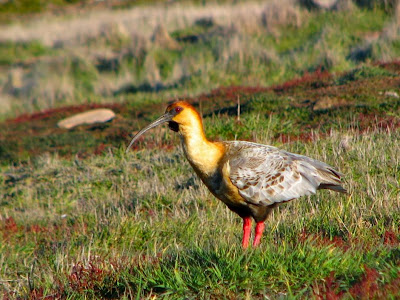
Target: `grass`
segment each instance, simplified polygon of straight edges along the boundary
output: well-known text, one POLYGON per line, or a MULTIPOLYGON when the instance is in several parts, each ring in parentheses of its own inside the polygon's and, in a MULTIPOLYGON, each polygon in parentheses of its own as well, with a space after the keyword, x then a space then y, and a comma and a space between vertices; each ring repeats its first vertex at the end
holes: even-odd
POLYGON ((51 54, 52 50, 47 48, 39 42, 35 41, 31 41, 33 42, 23 43, 6 42, 0 44, 0 53, 1 57, 0 61, 0 65, 11 65, 31 60, 38 57, 51 54))
MULTIPOLYGON (((133 34, 123 26, 85 27, 93 29, 93 35, 74 38, 72 22, 69 27, 58 43, 39 39, 9 40, 0 44, 2 55, 0 81, 2 101, 8 100, 13 104, 1 111, 0 157, 0 299, 131 299, 176 298, 363 299, 396 299, 400 297, 400 142, 399 61, 390 61, 390 56, 399 57, 391 16, 385 7, 368 8, 368 3, 358 1, 359 5, 345 12, 296 10, 300 21, 296 26, 284 19, 275 19, 268 26, 262 25, 262 10, 257 3, 248 4, 257 14, 242 14, 240 6, 229 3, 199 5, 194 14, 189 3, 184 12, 185 21, 174 19, 174 6, 161 18, 175 43, 173 48, 150 40, 151 24, 139 23, 150 13, 167 12, 161 7, 151 9, 146 6, 125 11, 139 18, 135 22, 143 25, 143 35, 133 34), (124 153, 132 133, 160 116, 168 101, 186 98, 202 113, 207 136, 214 140, 248 140, 272 145, 327 162, 343 173, 347 195, 325 191, 287 203, 277 208, 270 218, 260 248, 243 251, 240 246, 242 221, 210 194, 183 157, 178 136, 164 126, 154 129, 137 142, 129 154, 124 153), (68 131, 55 126, 60 119, 93 108, 112 108, 118 116, 109 123, 81 126, 68 131), (370 50, 363 60, 355 59, 354 51, 366 43, 370 50), (233 19, 244 26, 230 26, 233 19), (237 102, 242 106, 239 120, 237 102), (374 41, 369 37, 378 32, 374 41)), ((102 17, 126 19, 123 11, 114 11, 102 17)))
MULTIPOLYGON (((207 135, 215 139, 248 139, 270 144, 328 162, 344 173, 349 196, 323 191, 314 196, 295 200, 277 209, 269 220, 261 248, 244 252, 240 247, 241 222, 208 192, 185 161, 179 148, 171 145, 180 143, 178 138, 162 128, 154 130, 127 155, 123 154, 128 135, 112 134, 116 129, 134 126, 121 117, 138 113, 138 128, 155 118, 162 106, 158 104, 128 108, 121 105, 113 107, 121 116, 104 127, 85 126, 65 133, 48 131, 30 139, 37 156, 21 151, 9 152, 20 156, 13 157, 14 164, 3 164, 0 185, 3 197, 0 204, 2 217, 0 259, 4 297, 107 298, 150 298, 160 296, 168 298, 222 297, 319 298, 335 297, 396 298, 399 294, 400 254, 399 250, 400 238, 399 133, 399 106, 375 89, 376 84, 383 89, 391 89, 390 84, 397 81, 393 74, 398 66, 394 63, 350 72, 336 78, 317 73, 270 89, 252 88, 223 88, 191 100, 201 104, 207 135), (313 112, 312 106, 301 104, 307 95, 314 95, 315 99, 328 92, 332 98, 347 94, 351 100, 346 105, 313 112), (235 121, 237 96, 242 100, 240 123, 235 121), (359 85, 371 96, 352 98, 351 91, 356 95, 359 85), (109 142, 99 151, 99 138, 109 142)), ((40 131, 39 123, 68 113, 66 109, 35 115, 23 116, 7 126, 24 132, 27 120, 40 131)), ((76 106, 74 112, 86 108, 76 106)))
MULTIPOLYGON (((214 125, 206 128, 207 134, 222 139, 242 139, 254 141, 258 140, 260 124, 269 129, 272 139, 277 142, 299 140, 309 141, 313 139, 316 131, 321 136, 329 135, 330 130, 355 129, 365 132, 371 127, 396 128, 400 125, 398 118, 400 105, 398 99, 387 96, 384 92, 391 91, 398 92, 398 63, 359 68, 336 76, 319 72, 308 74, 279 86, 264 88, 233 87, 216 89, 208 94, 204 94, 188 100, 201 109, 204 115, 213 119, 214 125), (241 126, 235 121, 238 97, 241 103, 241 126)), ((136 102, 107 105, 92 104, 53 109, 31 115, 24 115, 6 122, 0 135, 0 157, 3 164, 28 162, 31 157, 40 155, 45 151, 69 157, 77 155, 83 158, 94 153, 99 154, 111 146, 116 147, 128 142, 132 128, 140 128, 156 118, 163 111, 165 104, 135 98, 136 102), (65 131, 57 126, 58 120, 86 110, 100 107, 107 107, 112 109, 120 116, 111 123, 83 126, 73 130, 65 131)), ((144 137, 143 143, 147 143, 148 147, 172 147, 168 134, 156 140, 144 137)))
POLYGON ((89 100, 98 103, 113 103, 115 94, 121 99, 143 97, 152 97, 152 93, 162 91, 166 98, 178 97, 183 94, 194 95, 222 86, 236 85, 267 86, 280 83, 316 70, 320 70, 341 73, 347 70, 369 66, 371 61, 390 61, 400 56, 397 42, 396 17, 381 8, 367 9, 360 5, 343 12, 328 11, 320 12, 298 8, 293 12, 300 21, 292 25, 290 18, 278 18, 263 24, 266 12, 288 10, 289 8, 276 3, 265 8, 261 3, 213 4, 196 7, 185 2, 167 9, 161 5, 154 8, 135 7, 125 11, 96 12, 83 18, 50 18, 19 25, 4 25, 0 53, 4 54, 0 62, 4 71, 0 76, 1 95, 8 103, 0 114, 3 120, 24 112, 32 112, 65 105, 85 103, 89 100), (158 24, 149 21, 153 15, 160 15, 160 21, 170 36, 171 44, 153 40, 152 35, 158 24), (248 12, 240 8, 247 4, 248 12), (244 25, 238 27, 237 20, 244 25))
MULTIPOLYGON (((322 191, 316 196, 294 201, 278 209, 268 222, 268 227, 261 248, 244 252, 240 248, 241 221, 209 194, 183 160, 181 151, 140 150, 125 156, 122 148, 84 160, 67 160, 51 155, 41 156, 25 166, 9 167, 4 171, 13 174, 14 179, 3 180, 2 187, 5 195, 1 204, 4 217, 2 231, 2 278, 12 281, 2 282, 9 296, 39 293, 64 297, 118 297, 162 295, 174 298, 183 296, 230 297, 237 295, 297 296, 308 297, 315 295, 317 287, 321 295, 325 294, 327 278, 333 277, 338 287, 336 293, 351 293, 351 288, 362 281, 366 270, 376 270, 379 275, 374 282, 379 288, 371 291, 372 295, 391 295, 383 287, 395 287, 393 295, 398 295, 399 258, 399 175, 398 162, 400 158, 396 146, 399 139, 398 132, 374 132, 362 135, 350 131, 340 134, 334 131, 329 139, 318 140, 313 143, 300 143, 286 144, 283 148, 328 161, 346 174, 346 186, 351 193, 348 197, 322 191), (351 146, 345 151, 339 147, 343 134, 351 137, 351 146)), ((213 126, 213 121, 206 118, 206 126, 213 126)), ((260 142, 267 142, 268 130, 260 142)))

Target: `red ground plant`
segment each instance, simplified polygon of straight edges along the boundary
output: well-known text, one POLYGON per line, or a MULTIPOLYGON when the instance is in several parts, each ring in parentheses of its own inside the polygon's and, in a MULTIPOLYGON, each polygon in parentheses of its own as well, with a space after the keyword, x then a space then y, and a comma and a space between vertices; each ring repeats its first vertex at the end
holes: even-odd
POLYGON ((335 273, 331 272, 329 276, 324 280, 323 284, 315 286, 313 289, 313 293, 315 298, 319 300, 336 300, 341 299, 344 294, 344 291, 339 291, 339 284, 335 279, 335 273))
POLYGON ((3 238, 6 239, 11 235, 15 234, 17 232, 21 229, 16 223, 13 217, 9 217, 5 219, 3 226, 0 227, 0 231, 1 230, 3 234, 3 238))
POLYGON ((301 77, 290 80, 280 85, 272 86, 272 90, 276 92, 282 92, 300 86, 307 86, 315 88, 319 88, 320 87, 325 86, 327 81, 332 78, 332 75, 327 71, 322 71, 321 69, 317 69, 317 70, 311 73, 307 72, 302 76, 301 77))
POLYGON ((379 275, 378 271, 372 268, 366 266, 364 267, 365 271, 365 272, 360 281, 350 288, 349 292, 354 298, 361 299, 373 299, 377 297, 378 296, 379 286, 377 281, 379 277, 379 275))
MULTIPOLYGON (((73 266, 71 274, 68 277, 69 283, 71 288, 76 291, 81 292, 88 289, 93 289, 95 285, 102 282, 107 272, 106 272, 96 264, 92 260, 87 264, 79 262, 73 266)), ((97 260, 98 264, 100 262, 97 260)))
POLYGON ((26 113, 19 116, 13 119, 6 120, 10 123, 20 123, 44 119, 54 117, 55 115, 59 115, 67 113, 72 114, 79 113, 90 109, 103 108, 108 108, 113 110, 117 110, 121 109, 122 105, 114 103, 115 104, 89 104, 69 106, 57 108, 50 109, 35 113, 31 114, 26 113))
POLYGON ((365 266, 364 267, 365 272, 358 282, 353 285, 347 292, 339 289, 340 283, 335 277, 335 273, 333 272, 320 284, 313 287, 313 293, 315 298, 321 300, 338 300, 350 296, 354 299, 388 299, 389 294, 390 295, 395 297, 389 299, 399 299, 394 295, 400 296, 400 271, 394 280, 385 284, 379 284, 379 280, 380 278, 379 273, 376 269, 365 266))
POLYGON ((314 242, 317 246, 321 246, 323 247, 331 245, 342 250, 343 251, 347 251, 350 247, 350 241, 351 239, 349 237, 349 241, 345 241, 341 236, 335 236, 331 239, 327 237, 325 233, 312 234, 308 233, 304 228, 303 230, 300 234, 299 239, 300 242, 305 242, 306 240, 310 240, 314 242))
POLYGON ((385 245, 394 246, 398 246, 400 243, 400 242, 396 235, 393 231, 387 230, 386 230, 384 234, 384 243, 385 245))

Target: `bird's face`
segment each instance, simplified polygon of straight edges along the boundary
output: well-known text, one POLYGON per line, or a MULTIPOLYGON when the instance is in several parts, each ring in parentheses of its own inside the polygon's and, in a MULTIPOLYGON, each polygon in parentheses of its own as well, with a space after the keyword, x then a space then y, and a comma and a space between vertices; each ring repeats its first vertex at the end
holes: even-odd
POLYGON ((126 150, 127 153, 129 149, 136 140, 147 131, 150 129, 167 122, 170 129, 176 132, 179 132, 181 126, 188 124, 193 116, 197 114, 193 107, 189 104, 183 101, 179 101, 172 104, 168 106, 164 114, 156 120, 138 132, 133 138, 126 150))
POLYGON ((195 109, 189 104, 185 102, 181 101, 172 104, 168 106, 165 113, 171 115, 171 119, 168 123, 169 128, 175 132, 179 132, 182 127, 187 126, 192 124, 194 120, 199 119, 199 116, 195 109))

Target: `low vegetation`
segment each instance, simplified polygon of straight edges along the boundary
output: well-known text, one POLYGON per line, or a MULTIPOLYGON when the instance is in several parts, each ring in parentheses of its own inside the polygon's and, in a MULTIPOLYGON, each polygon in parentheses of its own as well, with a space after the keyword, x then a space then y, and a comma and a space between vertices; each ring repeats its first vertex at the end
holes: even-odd
MULTIPOLYGON (((399 294, 400 258, 400 203, 399 100, 386 92, 398 87, 398 62, 350 72, 336 78, 319 72, 269 89, 234 87, 202 95, 191 100, 203 113, 207 135, 215 139, 244 139, 277 145, 287 150, 315 157, 336 166, 344 173, 349 195, 339 195, 324 191, 315 196, 297 200, 280 207, 269 220, 265 238, 260 249, 243 252, 240 247, 241 221, 215 199, 199 181, 182 156, 176 136, 161 128, 148 135, 126 156, 124 152, 130 127, 140 127, 162 111, 162 105, 145 106, 134 122, 123 117, 133 115, 132 108, 121 106, 113 107, 121 115, 111 123, 100 126, 86 126, 62 133, 60 129, 41 129, 39 124, 88 107, 79 107, 20 117, 7 123, 13 135, 28 143, 12 152, 11 160, 24 162, 3 166, 2 235, 2 284, 6 289, 5 296, 28 295, 32 297, 152 297, 159 294, 168 297, 198 296, 234 298, 238 295, 258 297, 343 297, 385 298, 399 294), (22 138, 27 119, 39 133, 22 138), (239 122, 237 113, 237 98, 242 102, 239 122), (317 107, 318 99, 324 99, 326 106, 317 107), (325 99, 345 99, 337 102, 330 102, 325 99)), ((10 135, 1 145, 17 144, 10 135)))
MULTIPOLYGON (((231 24, 232 16, 204 18, 201 5, 195 18, 187 8, 187 23, 166 18, 165 26, 143 27, 151 34, 102 34, 84 37, 85 48, 70 36, 63 40, 9 40, 0 45, 2 75, 0 75, 2 114, 0 143, 0 299, 143 299, 164 298, 373 299, 398 299, 400 294, 400 62, 391 58, 398 56, 394 10, 387 6, 366 5, 367 1, 347 2, 353 5, 346 11, 308 10, 303 6, 293 6, 287 15, 297 16, 296 23, 281 16, 274 19, 264 10, 253 18, 254 23, 239 14, 242 26, 231 24), (207 136, 214 140, 247 140, 268 144, 325 161, 344 173, 344 184, 350 193, 344 195, 326 191, 289 202, 277 208, 267 222, 265 235, 258 249, 241 250, 241 220, 210 194, 184 159, 177 136, 165 126, 154 129, 139 140, 128 155, 124 153, 131 134, 159 116, 168 102, 185 98, 202 113, 207 136), (64 117, 96 107, 109 107, 118 114, 110 123, 80 126, 67 131, 56 127, 57 122, 64 117), (104 57, 108 48, 112 55, 104 57)), ((237 5, 224 1, 207 7, 230 9, 229 14, 237 13, 237 5)), ((121 33, 124 27, 107 27, 121 33)), ((153 8, 141 7, 143 15, 153 8)), ((280 6, 273 0, 268 9, 280 6)), ((123 10, 114 12, 122 19, 123 10)), ((257 2, 248 7, 260 7, 257 2)))
POLYGON ((338 73, 378 61, 389 61, 400 57, 399 32, 399 11, 396 7, 390 10, 377 6, 371 9, 361 3, 346 2, 349 6, 333 11, 308 10, 294 0, 258 2, 243 2, 233 5, 228 1, 218 5, 213 2, 208 5, 195 6, 184 1, 168 6, 140 7, 111 11, 97 10, 82 17, 48 16, 42 19, 33 19, 25 23, 4 25, 0 29, 0 80, 2 109, 0 115, 3 120, 22 113, 29 113, 46 109, 81 103, 146 102, 150 99, 157 102, 161 99, 178 97, 183 94, 191 96, 223 86, 237 85, 268 86, 286 81, 318 70, 338 73))

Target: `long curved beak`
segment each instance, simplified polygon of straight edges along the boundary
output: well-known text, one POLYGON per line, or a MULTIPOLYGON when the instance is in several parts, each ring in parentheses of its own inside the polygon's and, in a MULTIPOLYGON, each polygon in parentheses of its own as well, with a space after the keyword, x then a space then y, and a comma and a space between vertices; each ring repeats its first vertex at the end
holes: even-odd
POLYGON ((126 152, 127 154, 129 150, 133 143, 142 135, 147 131, 157 126, 166 122, 171 121, 171 120, 173 116, 171 113, 166 113, 160 117, 156 120, 141 130, 134 136, 126 150, 126 152))

